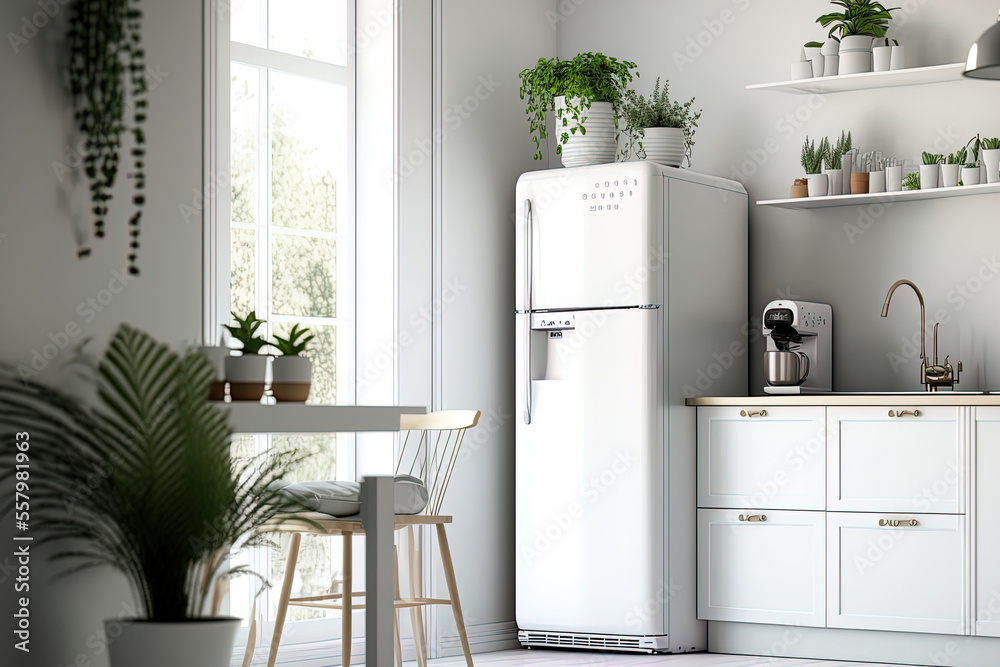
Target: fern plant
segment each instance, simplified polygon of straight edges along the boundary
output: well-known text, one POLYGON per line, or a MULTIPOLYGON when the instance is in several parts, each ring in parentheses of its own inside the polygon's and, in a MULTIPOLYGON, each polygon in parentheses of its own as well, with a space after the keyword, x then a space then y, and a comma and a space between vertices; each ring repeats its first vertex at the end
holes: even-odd
POLYGON ((829 150, 829 146, 828 141, 824 138, 817 147, 815 140, 811 141, 807 136, 803 145, 801 153, 801 162, 806 174, 819 174, 824 160, 829 150))
POLYGON ((614 110, 616 131, 620 105, 628 83, 632 81, 635 63, 589 52, 579 54, 570 60, 540 58, 534 67, 523 70, 520 74, 521 84, 519 93, 522 100, 526 100, 526 113, 536 150, 533 159, 542 160, 541 142, 547 142, 546 124, 549 112, 555 110, 554 98, 565 95, 566 109, 561 109, 556 120, 557 154, 561 154, 561 149, 571 135, 587 133, 584 126, 592 102, 610 102, 614 110))
POLYGON ((842 12, 832 12, 821 16, 816 20, 824 27, 832 25, 829 31, 829 37, 841 38, 857 35, 878 38, 884 37, 888 28, 889 22, 892 18, 891 12, 900 9, 896 7, 888 9, 879 2, 872 0, 831 0, 831 3, 844 8, 842 12))
POLYGON ((625 93, 621 106, 621 117, 624 122, 627 142, 622 151, 622 158, 627 159, 633 155, 640 158, 647 157, 641 141, 645 137, 644 128, 662 127, 682 129, 684 135, 686 156, 690 159, 690 151, 694 144, 694 136, 702 111, 692 111, 695 97, 686 102, 671 101, 669 94, 669 81, 664 82, 661 88, 661 79, 657 78, 652 94, 647 98, 631 89, 625 93))
POLYGON ((235 311, 231 313, 237 325, 223 325, 226 330, 238 341, 242 344, 242 352, 246 355, 252 355, 259 354, 260 350, 269 343, 263 337, 256 335, 257 329, 266 322, 257 318, 255 311, 251 311, 246 317, 240 318, 235 311))
POLYGON ((305 352, 309 343, 316 337, 312 335, 305 336, 311 331, 307 328, 299 328, 299 324, 295 323, 291 329, 287 338, 283 338, 279 336, 275 335, 272 345, 284 356, 298 356, 305 352))
MULTIPOLYGON (((836 170, 842 168, 842 159, 844 154, 852 150, 852 139, 851 132, 842 132, 840 136, 830 149, 826 158, 826 162, 827 168, 836 170)), ((826 144, 829 146, 829 139, 826 144)))
MULTIPOLYGON (((141 617, 160 622, 173 622, 215 614, 231 575, 251 572, 245 567, 229 568, 230 551, 268 543, 258 529, 280 517, 280 491, 268 487, 302 459, 291 451, 234 462, 230 455, 231 430, 225 412, 205 399, 214 376, 211 365, 198 351, 177 354, 142 331, 123 325, 117 330, 96 369, 97 407, 88 406, 52 388, 18 379, 12 369, 0 375, 0 483, 15 478, 15 432, 29 433, 32 525, 38 543, 55 543, 54 559, 66 564, 63 574, 107 565, 123 573, 132 587, 141 617)), ((13 493, 4 502, 3 510, 13 510, 13 493)))

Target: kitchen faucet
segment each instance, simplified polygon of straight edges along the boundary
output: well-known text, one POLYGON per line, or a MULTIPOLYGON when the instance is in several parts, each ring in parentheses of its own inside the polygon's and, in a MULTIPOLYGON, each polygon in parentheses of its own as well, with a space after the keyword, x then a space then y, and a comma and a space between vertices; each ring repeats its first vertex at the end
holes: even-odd
POLYGON ((933 335, 933 360, 931 365, 928 364, 925 346, 925 306, 923 297, 920 291, 912 281, 906 280, 899 280, 892 285, 886 297, 881 313, 881 317, 887 317, 890 301, 896 289, 900 286, 905 284, 912 288, 918 298, 920 309, 920 326, 921 346, 920 350, 921 368, 921 382, 928 392, 936 392, 940 387, 953 388, 955 384, 959 382, 959 375, 963 369, 962 361, 957 361, 957 370, 948 362, 950 357, 946 356, 943 364, 938 364, 938 335, 939 323, 935 323, 933 335))

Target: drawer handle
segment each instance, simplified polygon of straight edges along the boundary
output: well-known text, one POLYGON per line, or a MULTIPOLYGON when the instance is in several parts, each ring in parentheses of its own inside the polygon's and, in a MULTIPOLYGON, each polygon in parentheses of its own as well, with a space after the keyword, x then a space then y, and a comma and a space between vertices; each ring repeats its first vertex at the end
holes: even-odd
POLYGON ((899 418, 909 416, 917 417, 921 416, 921 412, 918 408, 913 410, 899 410, 895 411, 891 410, 888 411, 888 416, 891 418, 899 418))
POLYGON ((740 522, 766 522, 767 518, 766 515, 761 514, 759 515, 746 515, 740 514, 738 518, 740 522))
POLYGON ((885 518, 879 520, 878 525, 882 527, 890 527, 907 526, 914 527, 918 525, 918 521, 915 519, 906 520, 892 519, 883 519, 885 518))
POLYGON ((765 409, 759 410, 750 410, 752 411, 742 410, 740 412, 741 417, 747 417, 751 418, 754 417, 766 417, 767 413, 765 409))

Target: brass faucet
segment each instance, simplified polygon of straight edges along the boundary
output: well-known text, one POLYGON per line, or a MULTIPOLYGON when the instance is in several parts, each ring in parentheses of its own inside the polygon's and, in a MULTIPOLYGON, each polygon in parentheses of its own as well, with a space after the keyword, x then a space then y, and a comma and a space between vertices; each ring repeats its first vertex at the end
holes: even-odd
POLYGON ((920 374, 922 383, 928 392, 936 392, 940 387, 953 388, 959 381, 959 375, 963 369, 962 361, 957 361, 957 370, 949 361, 949 356, 946 356, 943 364, 938 364, 938 335, 939 323, 935 323, 933 335, 933 362, 928 366, 925 344, 925 306, 922 294, 913 282, 908 280, 899 280, 892 285, 886 297, 881 313, 881 317, 887 317, 890 301, 896 289, 900 286, 905 284, 913 289, 918 299, 920 308, 921 362, 920 374))

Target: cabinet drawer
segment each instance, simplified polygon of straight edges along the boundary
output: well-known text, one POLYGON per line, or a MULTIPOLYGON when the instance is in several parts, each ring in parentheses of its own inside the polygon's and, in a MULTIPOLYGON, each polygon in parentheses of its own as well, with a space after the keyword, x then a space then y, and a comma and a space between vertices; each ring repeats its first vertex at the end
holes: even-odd
POLYGON ((825 513, 805 511, 776 511, 699 509, 698 517, 698 618, 702 620, 764 623, 822 627, 825 623, 825 513), (750 516, 765 519, 760 521, 747 521, 750 516))
POLYGON ((820 510, 825 509, 825 480, 826 457, 825 409, 821 407, 747 407, 742 408, 716 407, 698 409, 698 506, 708 508, 809 509, 820 510))
POLYGON ((966 457, 958 414, 960 408, 935 406, 925 407, 900 406, 896 407, 828 407, 827 418, 829 423, 827 505, 828 510, 848 511, 961 513, 965 511, 964 489, 966 457))
POLYGON ((831 513, 827 515, 828 531, 829 565, 827 627, 953 634, 968 634, 966 589, 967 585, 964 516, 950 515, 855 513, 831 513), (880 525, 880 521, 898 521, 899 525, 880 525))

